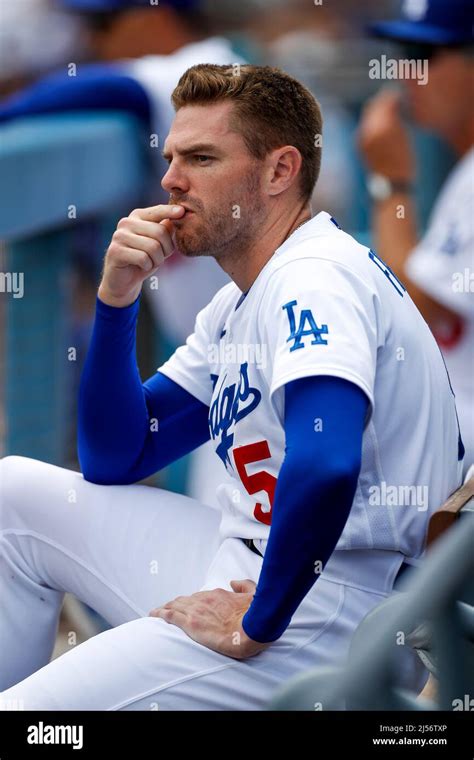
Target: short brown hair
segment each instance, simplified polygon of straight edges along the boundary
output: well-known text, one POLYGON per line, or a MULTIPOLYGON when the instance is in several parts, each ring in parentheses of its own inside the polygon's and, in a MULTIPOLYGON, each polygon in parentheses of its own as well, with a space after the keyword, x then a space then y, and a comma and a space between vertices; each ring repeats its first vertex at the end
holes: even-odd
POLYGON ((231 119, 232 127, 241 134, 248 150, 256 159, 263 160, 270 151, 284 145, 291 145, 297 148, 303 157, 300 173, 300 190, 305 201, 310 198, 319 175, 321 160, 320 136, 322 132, 322 116, 318 102, 304 85, 276 67, 241 64, 230 65, 198 64, 188 69, 181 77, 170 98, 176 111, 187 105, 212 103, 225 100, 233 101, 235 106, 231 119))

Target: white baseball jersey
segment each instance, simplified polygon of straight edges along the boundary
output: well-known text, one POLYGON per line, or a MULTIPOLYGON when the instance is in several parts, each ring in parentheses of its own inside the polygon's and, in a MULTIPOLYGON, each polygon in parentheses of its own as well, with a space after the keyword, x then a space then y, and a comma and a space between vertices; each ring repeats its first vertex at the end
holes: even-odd
POLYGON ((462 435, 466 450, 466 467, 474 462, 474 239, 474 147, 456 166, 446 182, 434 207, 426 234, 407 260, 407 274, 423 290, 438 302, 457 314, 460 320, 448 334, 437 331, 435 335, 443 352, 455 395, 462 435))
MULTIPOLYGON (((343 378, 362 388, 370 403, 363 439, 361 471, 351 513, 336 548, 394 550, 414 559, 422 554, 429 515, 461 484, 462 462, 458 461, 458 429, 454 399, 441 353, 429 329, 402 285, 375 253, 341 230, 327 213, 323 211, 293 232, 267 261, 245 297, 234 282, 223 287, 197 317, 195 331, 159 370, 209 406, 210 433, 216 453, 234 479, 220 487, 219 501, 223 511, 221 535, 268 540, 275 485, 285 452, 284 413, 284 384, 299 378, 320 375, 343 378)), ((325 420, 312 419, 315 436, 325 420)))

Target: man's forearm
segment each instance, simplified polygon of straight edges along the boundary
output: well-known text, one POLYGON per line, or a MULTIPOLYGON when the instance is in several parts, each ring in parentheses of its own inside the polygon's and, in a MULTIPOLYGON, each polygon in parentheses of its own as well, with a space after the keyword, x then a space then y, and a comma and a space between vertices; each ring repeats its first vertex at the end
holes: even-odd
POLYGON ((350 512, 359 474, 362 436, 368 401, 363 392, 353 384, 335 377, 309 377, 289 383, 285 388, 285 412, 286 456, 279 473, 272 515, 272 525, 257 589, 251 606, 241 622, 245 632, 253 641, 264 642, 273 641, 282 635, 297 608, 316 580, 334 550, 350 512), (324 416, 324 430, 316 433, 312 427, 314 416, 324 416))
MULTIPOLYGON (((96 313, 92 338, 82 375, 79 396, 78 443, 78 456, 85 478, 97 483, 118 484, 135 482, 159 468, 155 447, 162 439, 161 435, 150 439, 149 417, 145 390, 142 384, 136 360, 135 336, 140 294, 144 280, 154 273, 174 250, 171 218, 178 218, 186 212, 183 206, 160 205, 136 210, 119 221, 106 253, 96 305, 96 313)), ((190 396, 191 405, 197 400, 190 396)), ((165 466, 163 457, 161 466, 165 466)))
POLYGON ((418 235, 415 204, 409 193, 397 192, 385 200, 374 203, 372 214, 372 225, 375 249, 389 266, 397 277, 405 286, 415 304, 433 330, 439 322, 446 324, 459 319, 456 314, 435 300, 412 280, 407 273, 406 268, 407 260, 418 242, 418 235))
POLYGON ((308 469, 312 465, 304 459, 289 456, 281 469, 275 502, 275 514, 279 513, 280 518, 272 527, 272 533, 267 546, 262 570, 253 601, 242 622, 244 631, 252 639, 263 643, 277 640, 287 628, 296 609, 316 581, 333 552, 349 514, 357 484, 358 470, 350 468, 337 474, 324 471, 324 462, 318 464, 318 471, 311 484, 308 483, 308 469), (307 483, 302 487, 297 483, 304 478, 307 483), (294 469, 297 463, 301 469, 294 469))
POLYGON ((416 245, 418 240, 415 205, 409 193, 397 192, 385 200, 374 203, 372 212, 374 243, 377 252, 391 268, 394 273, 403 283, 406 279, 405 264, 409 255, 416 245))
POLYGON ((141 452, 148 428, 148 416, 144 393, 136 361, 135 350, 135 336, 139 299, 125 309, 115 308, 105 304, 97 297, 93 334, 81 378, 78 408, 78 456, 85 478, 97 482, 119 482, 119 477, 126 478, 127 473, 141 452))

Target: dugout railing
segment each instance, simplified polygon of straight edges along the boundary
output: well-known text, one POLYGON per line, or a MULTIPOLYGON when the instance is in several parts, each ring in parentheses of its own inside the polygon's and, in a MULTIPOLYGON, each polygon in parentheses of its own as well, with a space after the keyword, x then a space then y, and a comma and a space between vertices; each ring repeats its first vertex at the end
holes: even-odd
POLYGON ((59 465, 67 464, 67 440, 74 413, 74 400, 70 397, 77 384, 77 365, 74 355, 74 336, 71 332, 71 302, 73 261, 79 246, 93 245, 87 234, 78 239, 78 228, 83 232, 88 223, 94 225, 98 266, 117 219, 136 204, 145 188, 148 175, 141 127, 135 118, 121 113, 89 112, 48 115, 21 119, 0 126, 0 410, 0 456, 11 453, 40 459, 59 465))
POLYGON ((465 482, 463 497, 454 516, 451 499, 430 519, 437 529, 442 522, 446 528, 442 534, 432 528, 430 546, 425 560, 420 567, 407 572, 395 592, 368 614, 358 627, 353 637, 347 662, 342 668, 316 669, 291 680, 276 693, 269 706, 270 710, 416 710, 438 710, 471 709, 464 704, 473 697, 474 671, 474 477, 465 482), (412 646, 420 629, 424 646, 428 646, 431 661, 435 660, 437 684, 435 701, 420 699, 417 694, 399 687, 397 665, 400 646, 412 646), (442 513, 451 512, 451 516, 442 513))

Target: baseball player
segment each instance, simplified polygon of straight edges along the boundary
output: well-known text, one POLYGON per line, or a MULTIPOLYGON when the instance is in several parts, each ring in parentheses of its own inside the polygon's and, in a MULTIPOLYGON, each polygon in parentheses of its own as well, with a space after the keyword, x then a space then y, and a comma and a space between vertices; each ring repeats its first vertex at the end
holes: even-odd
POLYGON ((366 107, 360 127, 360 148, 371 172, 368 185, 374 201, 373 220, 377 249, 397 275, 403 280, 413 299, 430 326, 443 352, 454 389, 463 440, 466 448, 465 471, 474 461, 474 227, 472 218, 474 198, 474 113, 472 98, 466 97, 473 85, 473 34, 474 6, 470 0, 427 0, 420 2, 404 0, 402 19, 372 24, 372 32, 380 37, 396 41, 400 47, 402 59, 427 64, 427 80, 423 85, 411 78, 402 79, 402 92, 382 90, 366 107), (413 181, 415 174, 415 160, 402 114, 404 109, 417 124, 436 133, 450 145, 458 159, 435 204, 428 227, 420 240, 416 228, 416 207, 413 197, 413 181))
POLYGON ((78 447, 82 474, 14 455, 1 460, 1 535, 0 592, 6 613, 0 621, 1 704, 48 710, 262 710, 280 684, 313 666, 342 664, 355 626, 390 593, 403 565, 422 559, 428 516, 461 482, 462 450, 453 397, 439 348, 404 287, 375 252, 355 242, 324 210, 313 216, 309 202, 320 168, 322 119, 317 101, 298 81, 271 67, 199 65, 185 71, 172 95, 176 116, 163 149, 169 168, 161 181, 171 203, 135 211, 119 222, 106 255, 97 300, 95 324, 80 390, 78 447), (194 334, 143 384, 135 360, 135 331, 143 283, 175 249, 185 256, 213 256, 232 279, 197 316, 194 334), (209 439, 233 484, 221 487, 219 511, 183 496, 135 483, 209 439), (63 594, 67 589, 96 609, 114 626, 49 663, 63 594))

